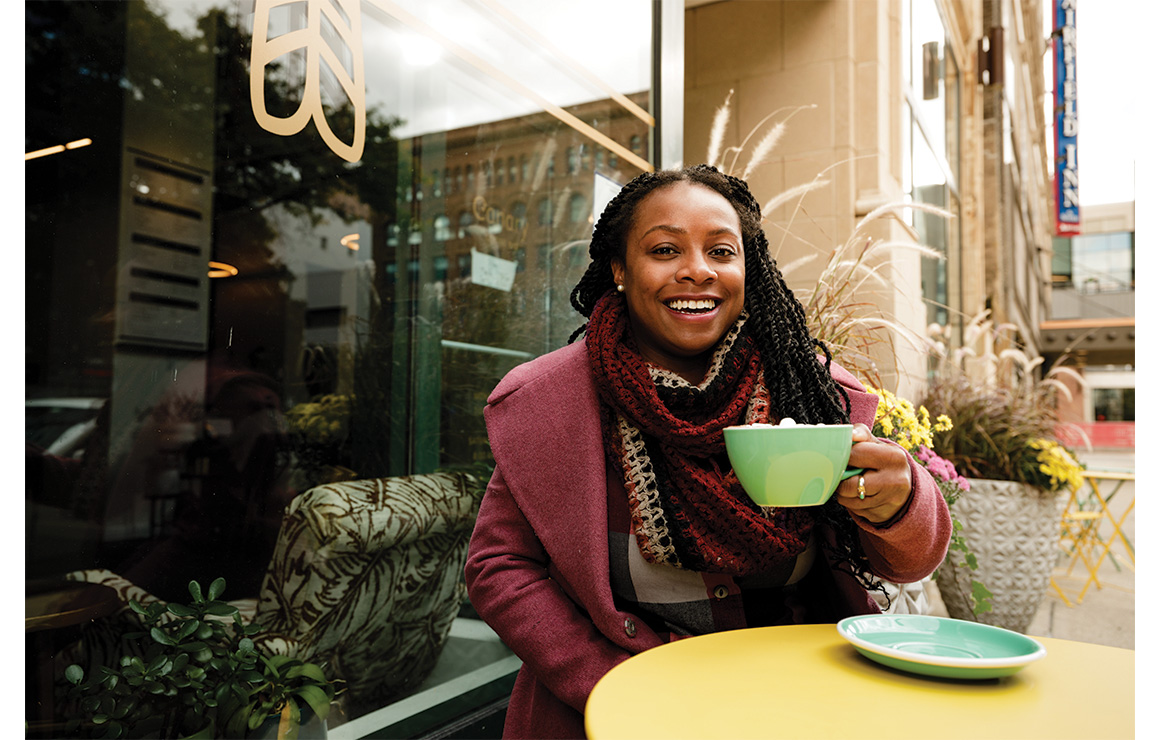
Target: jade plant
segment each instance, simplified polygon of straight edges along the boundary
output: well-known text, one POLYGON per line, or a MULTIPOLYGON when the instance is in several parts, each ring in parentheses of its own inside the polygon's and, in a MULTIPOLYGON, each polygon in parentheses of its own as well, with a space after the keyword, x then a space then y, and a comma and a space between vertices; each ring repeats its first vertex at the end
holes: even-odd
POLYGON ((219 599, 226 585, 220 577, 204 592, 195 580, 188 585, 193 602, 187 605, 157 602, 144 605, 133 599, 128 606, 139 616, 141 627, 123 634, 123 643, 140 649, 127 651, 112 665, 99 665, 87 677, 81 665, 71 664, 65 671, 72 714, 66 729, 70 736, 141 738, 146 737, 177 738, 247 737, 265 723, 278 723, 277 738, 296 738, 304 706, 324 721, 335 693, 335 683, 327 679, 320 666, 283 655, 269 654, 261 648, 261 625, 244 622, 236 607, 219 599))

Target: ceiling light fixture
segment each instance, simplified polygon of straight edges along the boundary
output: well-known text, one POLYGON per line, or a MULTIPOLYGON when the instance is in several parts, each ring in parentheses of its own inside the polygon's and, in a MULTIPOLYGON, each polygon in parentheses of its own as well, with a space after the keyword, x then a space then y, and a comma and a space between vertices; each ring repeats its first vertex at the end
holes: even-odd
POLYGON ((87 146, 92 144, 91 138, 82 138, 63 145, 58 145, 25 153, 25 161, 33 159, 87 146))
POLYGON ((236 276, 239 271, 236 267, 225 263, 213 261, 209 261, 207 265, 211 268, 207 273, 210 278, 219 278, 236 276))

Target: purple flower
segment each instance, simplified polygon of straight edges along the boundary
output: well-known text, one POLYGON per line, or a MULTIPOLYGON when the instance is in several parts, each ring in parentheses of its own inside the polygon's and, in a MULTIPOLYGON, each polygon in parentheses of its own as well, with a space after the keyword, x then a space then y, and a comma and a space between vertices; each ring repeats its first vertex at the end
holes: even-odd
POLYGON ((915 456, 918 461, 923 464, 934 477, 946 482, 955 484, 964 491, 969 491, 970 485, 966 478, 958 474, 953 463, 939 456, 933 450, 921 445, 916 450, 915 456))

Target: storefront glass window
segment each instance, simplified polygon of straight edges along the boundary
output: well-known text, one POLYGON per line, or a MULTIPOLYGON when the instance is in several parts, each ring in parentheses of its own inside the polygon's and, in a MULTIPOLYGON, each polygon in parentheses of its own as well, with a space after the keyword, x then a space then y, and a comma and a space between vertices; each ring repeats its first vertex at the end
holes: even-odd
MULTIPOLYGON (((489 391, 513 365, 561 346, 581 322, 567 298, 586 265, 595 175, 623 183, 651 166, 641 143, 651 138, 652 3, 529 1, 330 0, 326 2, 170 0, 99 2, 49 0, 26 2, 26 152, 86 139, 92 143, 26 161, 27 566, 29 590, 59 588, 66 573, 106 569, 164 600, 188 601, 187 583, 226 577, 225 599, 248 599, 258 613, 288 592, 271 570, 288 506, 308 490, 327 484, 449 472, 485 482, 491 461, 481 413, 489 391)), ((424 694, 496 661, 515 660, 462 602, 431 625, 452 635, 425 674, 403 687, 350 687, 330 722, 332 738, 355 719, 414 729, 415 718, 396 708, 401 697, 426 696, 428 710, 449 700, 424 694)), ((382 629, 361 639, 364 661, 388 661, 403 651, 382 629)), ((42 686, 64 666, 30 660, 29 686, 42 686)), ((31 720, 30 734, 61 719, 48 701, 31 720)), ((497 698, 474 696, 460 712, 497 698)), ((427 712, 429 723, 452 718, 427 712)))
MULTIPOLYGON (((949 45, 944 25, 934 0, 910 0, 904 3, 905 33, 904 48, 908 81, 906 115, 910 122, 908 156, 903 184, 914 201, 934 205, 957 214, 958 204, 960 89, 958 65, 949 45)), ((939 261, 925 258, 922 270, 922 289, 927 308, 927 322, 943 325, 959 321, 960 291, 959 219, 948 220, 933 214, 914 212, 913 222, 922 243, 940 251, 947 259, 939 261)))

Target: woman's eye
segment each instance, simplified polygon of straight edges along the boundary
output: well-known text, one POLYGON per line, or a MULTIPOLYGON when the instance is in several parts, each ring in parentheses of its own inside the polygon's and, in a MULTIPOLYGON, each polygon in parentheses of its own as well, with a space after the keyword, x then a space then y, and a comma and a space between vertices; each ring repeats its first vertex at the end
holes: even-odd
POLYGON ((710 254, 717 257, 731 257, 737 255, 737 250, 731 246, 719 246, 711 250, 710 254))
POLYGON ((668 255, 677 253, 676 251, 671 245, 665 244, 655 246, 652 251, 655 254, 668 255))

